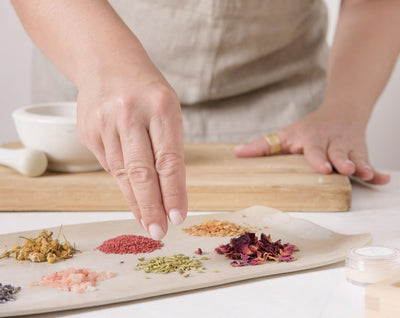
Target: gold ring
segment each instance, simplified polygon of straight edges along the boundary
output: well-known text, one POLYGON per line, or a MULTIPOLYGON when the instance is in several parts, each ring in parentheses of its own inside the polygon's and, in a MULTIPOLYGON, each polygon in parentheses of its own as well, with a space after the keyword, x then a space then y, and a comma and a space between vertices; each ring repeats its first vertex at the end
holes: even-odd
POLYGON ((280 140, 277 134, 276 133, 272 133, 265 136, 264 137, 267 142, 270 146, 270 154, 273 154, 280 153, 282 149, 280 140))

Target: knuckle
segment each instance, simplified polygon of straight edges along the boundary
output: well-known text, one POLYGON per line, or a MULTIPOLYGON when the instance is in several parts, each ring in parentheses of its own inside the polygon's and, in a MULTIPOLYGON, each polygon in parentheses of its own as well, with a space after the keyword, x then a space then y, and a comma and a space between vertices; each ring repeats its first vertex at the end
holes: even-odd
POLYGON ((141 202, 139 205, 139 207, 141 214, 147 218, 153 218, 158 216, 159 214, 160 216, 160 210, 158 206, 156 204, 148 202, 141 202))
POLYGON ((310 151, 311 153, 320 154, 325 154, 325 149, 320 145, 314 145, 310 147, 310 151))
POLYGON ((126 172, 124 168, 120 168, 119 166, 113 165, 110 162, 109 164, 109 168, 110 174, 114 177, 118 179, 124 179, 125 176, 126 178, 126 172))
POLYGON ((99 128, 102 132, 106 127, 107 117, 103 109, 101 108, 100 108, 95 111, 95 118, 97 122, 99 128))
POLYGON ((154 178, 155 172, 153 168, 145 165, 146 164, 141 164, 132 162, 127 164, 125 170, 129 178, 130 179, 136 184, 144 184, 148 183, 154 178))
POLYGON ((156 170, 159 175, 168 176, 175 174, 176 174, 183 165, 183 158, 179 154, 172 152, 157 152, 155 158, 156 156, 156 161, 155 166, 156 170))
POLYGON ((163 195, 162 193, 164 203, 165 202, 169 202, 170 205, 173 202, 178 202, 182 201, 183 195, 176 189, 170 189, 172 190, 164 191, 163 190, 163 195))
POLYGON ((114 117, 118 117, 120 115, 124 116, 131 115, 134 108, 135 102, 134 95, 129 91, 119 91, 114 95, 113 95, 107 99, 103 105, 104 105, 103 109, 101 110, 102 114, 98 114, 101 116, 98 118, 100 121, 102 119, 101 115, 106 117, 105 120, 110 115, 114 115, 114 117))
POLYGON ((121 95, 115 99, 116 109, 117 107, 118 111, 124 114, 131 114, 133 107, 133 102, 131 97, 125 94, 123 95, 121 95))
POLYGON ((136 101, 133 97, 127 94, 124 94, 114 99, 113 104, 112 102, 115 116, 115 120, 117 124, 122 124, 122 125, 131 129, 135 126, 140 122, 139 118, 144 114, 137 111, 141 105, 140 101, 136 101))
POLYGON ((173 112, 175 113, 177 108, 176 106, 179 102, 177 97, 174 91, 166 86, 161 85, 152 91, 150 103, 154 108, 155 112, 158 116, 163 117, 172 113, 173 112))

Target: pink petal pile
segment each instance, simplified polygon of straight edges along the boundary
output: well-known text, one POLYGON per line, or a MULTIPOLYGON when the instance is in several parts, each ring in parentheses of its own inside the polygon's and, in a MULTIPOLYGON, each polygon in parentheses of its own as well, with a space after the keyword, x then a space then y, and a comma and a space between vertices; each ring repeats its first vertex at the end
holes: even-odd
POLYGON ((280 240, 273 242, 270 236, 263 233, 262 232, 259 240, 255 233, 246 232, 246 233, 236 238, 232 238, 228 244, 218 246, 215 250, 218 254, 223 254, 227 257, 233 260, 230 265, 236 267, 251 265, 256 265, 266 263, 269 259, 278 262, 289 262, 297 260, 292 254, 297 251, 300 251, 298 247, 290 243, 282 244, 280 240))
POLYGON ((31 286, 43 286, 51 288, 55 288, 62 291, 66 291, 80 293, 90 292, 96 290, 96 282, 108 279, 114 277, 114 273, 110 272, 96 272, 88 268, 82 269, 68 268, 67 270, 56 272, 51 273, 47 275, 43 275, 40 281, 34 282, 31 283, 31 286))

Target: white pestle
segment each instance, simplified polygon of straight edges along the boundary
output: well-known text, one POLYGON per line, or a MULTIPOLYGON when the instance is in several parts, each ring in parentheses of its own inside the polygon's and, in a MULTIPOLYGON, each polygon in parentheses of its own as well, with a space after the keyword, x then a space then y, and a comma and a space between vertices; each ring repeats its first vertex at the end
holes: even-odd
POLYGON ((12 149, 0 148, 0 164, 7 166, 16 170, 22 174, 26 176, 32 177, 36 177, 41 175, 45 172, 47 168, 48 162, 46 155, 42 152, 38 150, 30 148, 12 149))

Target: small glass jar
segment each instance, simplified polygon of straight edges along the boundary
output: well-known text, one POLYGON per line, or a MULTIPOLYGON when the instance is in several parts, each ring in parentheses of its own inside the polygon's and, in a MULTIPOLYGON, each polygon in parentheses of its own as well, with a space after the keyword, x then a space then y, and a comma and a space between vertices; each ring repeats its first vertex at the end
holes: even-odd
POLYGON ((365 247, 361 247, 349 249, 346 254, 346 275, 349 282, 358 286, 364 286, 386 280, 394 277, 400 274, 400 249, 378 246, 367 246, 365 247))

